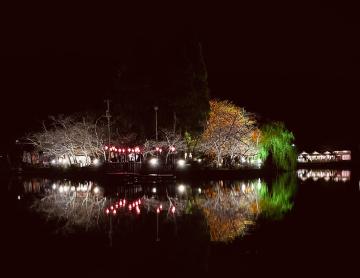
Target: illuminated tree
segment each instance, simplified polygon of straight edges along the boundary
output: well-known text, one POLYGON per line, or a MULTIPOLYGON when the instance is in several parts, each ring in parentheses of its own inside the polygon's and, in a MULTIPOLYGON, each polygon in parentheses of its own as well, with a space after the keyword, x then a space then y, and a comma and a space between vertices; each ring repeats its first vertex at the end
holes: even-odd
POLYGON ((270 155, 274 164, 278 169, 287 170, 295 169, 296 165, 297 157, 296 152, 294 148, 292 143, 294 139, 294 134, 286 129, 284 123, 280 122, 275 122, 264 125, 261 129, 260 150, 260 158, 265 159, 270 155))
MULTIPOLYGON (((102 157, 105 161, 105 151, 104 146, 108 141, 107 123, 101 117, 95 120, 93 117, 83 116, 61 116, 55 117, 51 116, 46 124, 44 121, 42 131, 29 134, 26 138, 37 150, 42 152, 46 158, 61 158, 68 164, 79 164, 78 157, 85 157, 86 164, 90 164, 91 159, 102 157)), ((113 127, 114 132, 111 135, 111 142, 114 144, 119 144, 121 145, 130 143, 136 136, 132 133, 122 135, 113 127)))
POLYGON ((178 133, 171 130, 165 129, 161 129, 160 132, 159 141, 150 140, 146 140, 143 146, 143 153, 145 157, 150 154, 153 155, 159 155, 159 152, 155 150, 160 147, 161 151, 162 149, 161 154, 165 156, 165 163, 167 163, 168 159, 171 154, 175 154, 181 151, 184 151, 186 146, 185 142, 182 136, 178 133))
POLYGON ((258 132, 256 126, 256 122, 253 118, 253 116, 241 108, 236 106, 228 101, 211 100, 210 103, 210 111, 207 124, 201 139, 201 148, 209 157, 214 157, 218 166, 220 166, 224 157, 228 156, 232 159, 236 156, 252 156, 256 155, 258 151, 257 146, 257 141, 253 134, 258 132))

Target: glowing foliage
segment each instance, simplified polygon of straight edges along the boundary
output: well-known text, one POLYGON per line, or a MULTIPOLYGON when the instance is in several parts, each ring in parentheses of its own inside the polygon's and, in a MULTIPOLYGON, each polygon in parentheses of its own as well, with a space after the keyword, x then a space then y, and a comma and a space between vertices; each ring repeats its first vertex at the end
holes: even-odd
POLYGON ((256 123, 249 113, 228 101, 222 101, 212 100, 210 103, 210 111, 208 121, 204 132, 202 136, 202 149, 208 156, 216 158, 217 165, 221 164, 222 160, 225 156, 229 156, 232 158, 237 155, 255 155, 257 152, 257 140, 256 123))
POLYGON ((292 144, 294 137, 293 133, 287 130, 282 122, 275 122, 265 125, 261 130, 261 137, 260 144, 261 146, 259 154, 260 158, 264 160, 270 153, 274 163, 278 169, 289 170, 294 169, 296 166, 297 157, 296 152, 292 144))

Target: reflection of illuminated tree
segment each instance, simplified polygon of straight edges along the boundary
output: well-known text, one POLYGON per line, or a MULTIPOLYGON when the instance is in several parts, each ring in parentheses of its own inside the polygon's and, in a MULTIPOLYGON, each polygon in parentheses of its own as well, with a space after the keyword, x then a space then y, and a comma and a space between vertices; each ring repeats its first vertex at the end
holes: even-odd
POLYGON ((60 228, 64 231, 70 230, 73 228, 84 228, 87 230, 96 226, 102 218, 104 214, 103 212, 106 204, 106 198, 102 197, 98 190, 92 190, 91 186, 81 185, 77 187, 66 185, 61 185, 55 189, 56 188, 46 190, 45 196, 41 199, 37 199, 33 204, 33 208, 44 215, 46 215, 49 220, 55 220, 64 225, 60 228))
POLYGON ((261 200, 260 203, 261 210, 261 214, 267 218, 274 220, 278 220, 282 218, 288 211, 292 209, 293 205, 293 196, 295 192, 296 188, 296 176, 291 173, 285 173, 280 176, 273 182, 271 191, 269 191, 267 187, 262 187, 260 190, 260 196, 261 200))
POLYGON ((213 241, 221 241, 225 242, 230 241, 241 235, 246 233, 248 227, 253 224, 259 210, 257 203, 257 190, 253 183, 246 185, 237 185, 230 188, 223 187, 220 183, 213 188, 209 189, 205 192, 205 200, 198 202, 203 211, 209 228, 210 238, 213 241))

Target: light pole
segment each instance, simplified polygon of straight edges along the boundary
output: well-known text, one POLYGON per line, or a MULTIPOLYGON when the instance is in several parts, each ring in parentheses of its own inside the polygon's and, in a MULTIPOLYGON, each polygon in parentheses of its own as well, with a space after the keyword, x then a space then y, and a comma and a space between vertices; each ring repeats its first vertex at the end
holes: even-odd
POLYGON ((154 106, 155 114, 155 122, 156 136, 156 143, 158 141, 158 137, 157 124, 157 116, 158 106, 154 106))
POLYGON ((110 140, 111 136, 110 135, 110 117, 111 119, 110 110, 110 100, 108 99, 104 101, 107 103, 107 108, 105 116, 107 118, 108 124, 108 145, 109 149, 108 158, 108 163, 110 160, 110 142, 111 144, 110 140))

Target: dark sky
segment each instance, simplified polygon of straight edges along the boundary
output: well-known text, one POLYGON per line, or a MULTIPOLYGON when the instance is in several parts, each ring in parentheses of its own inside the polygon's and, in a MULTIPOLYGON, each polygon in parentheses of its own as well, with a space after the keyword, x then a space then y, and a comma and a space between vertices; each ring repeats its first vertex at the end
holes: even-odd
POLYGON ((158 56, 149 60, 156 66, 156 59, 168 59, 174 45, 184 39, 199 40, 202 44, 208 71, 211 97, 227 98, 250 111, 259 113, 261 117, 284 121, 294 132, 301 148, 311 148, 322 145, 356 145, 360 141, 357 132, 358 105, 357 96, 360 89, 360 18, 354 8, 336 7, 197 7, 173 8, 166 12, 147 10, 142 11, 119 8, 110 14, 102 10, 71 9, 50 7, 46 12, 33 6, 4 12, 1 23, 0 76, 2 142, 7 142, 36 125, 49 114, 64 113, 103 105, 102 101, 114 88, 117 71, 122 63, 135 56, 135 60, 148 59, 155 49, 158 56), (162 48, 167 55, 161 56, 162 48))

